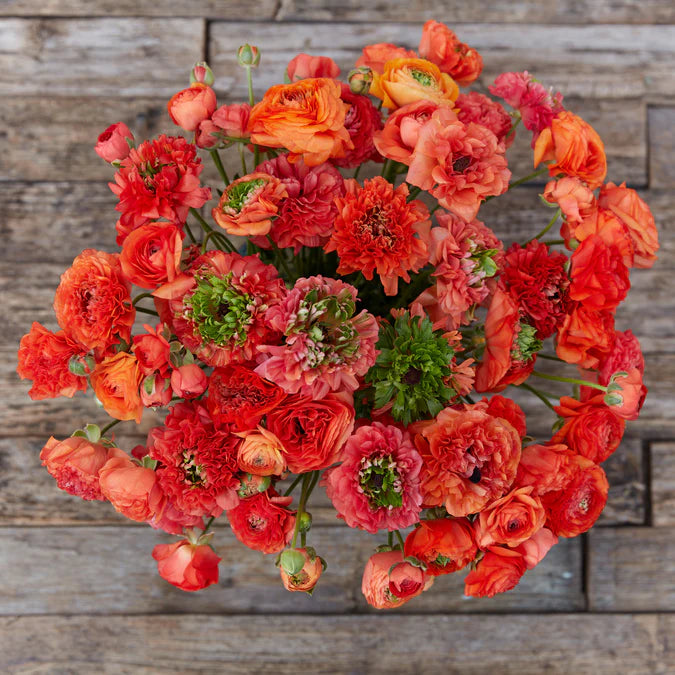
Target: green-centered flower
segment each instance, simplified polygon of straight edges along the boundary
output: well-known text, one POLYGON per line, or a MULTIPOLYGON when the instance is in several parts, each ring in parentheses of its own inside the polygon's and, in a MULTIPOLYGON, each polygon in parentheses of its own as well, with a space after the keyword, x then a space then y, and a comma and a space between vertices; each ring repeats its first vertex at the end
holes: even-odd
POLYGON ((531 325, 521 322, 517 330, 517 333, 512 347, 511 356, 514 361, 521 362, 527 362, 531 360, 536 353, 542 349, 543 345, 542 341, 536 338, 537 329, 531 325))
POLYGON ((402 506, 402 498, 403 484, 395 461, 391 455, 380 457, 364 457, 361 461, 361 466, 359 472, 359 484, 373 509, 383 507, 391 509, 402 506))

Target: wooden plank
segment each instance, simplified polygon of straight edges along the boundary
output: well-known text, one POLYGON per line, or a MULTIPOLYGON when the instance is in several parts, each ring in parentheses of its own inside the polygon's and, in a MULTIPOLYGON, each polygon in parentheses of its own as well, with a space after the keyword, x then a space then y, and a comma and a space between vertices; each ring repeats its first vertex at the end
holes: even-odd
MULTIPOLYGON (((28 16, 89 17, 93 16, 110 17, 178 17, 191 18, 196 17, 230 19, 253 14, 257 20, 273 20, 278 3, 274 0, 257 0, 254 9, 244 0, 193 0, 188 4, 180 0, 162 0, 158 3, 154 0, 42 0, 38 3, 33 0, 4 0, 0 6, 0 16, 28 16)), ((654 16, 661 16, 660 11, 654 16)))
POLYGON ((675 442, 656 442, 649 445, 649 449, 651 457, 651 490, 652 518, 655 526, 675 526, 675 442))
POLYGON ((375 22, 386 21, 393 16, 397 22, 423 22, 430 18, 445 22, 450 26, 462 31, 461 23, 486 21, 508 23, 555 24, 628 23, 632 24, 675 23, 675 10, 669 0, 649 0, 638 5, 630 0, 594 2, 590 0, 521 0, 515 3, 508 0, 487 3, 481 2, 466 3, 459 0, 395 0, 387 3, 385 13, 382 5, 362 3, 358 0, 287 0, 282 2, 277 18, 282 20, 313 21, 334 21, 375 22))
POLYGON ((645 521, 645 480, 643 466, 642 444, 639 439, 625 438, 613 455, 602 464, 603 468, 606 472, 610 487, 607 503, 598 521, 598 526, 626 525, 642 525, 645 521))
POLYGON ((493 673, 508 675, 527 675, 576 673, 580 675, 666 673, 675 669, 675 654, 671 639, 675 626, 675 619, 668 615, 573 614, 534 616, 512 614, 504 616, 405 616, 390 612, 371 616, 304 616, 246 617, 171 615, 91 617, 66 616, 54 617, 17 616, 0 619, 0 628, 6 638, 0 657, 0 665, 7 673, 64 672, 89 675, 92 671, 125 675, 149 675, 153 673, 184 673, 223 672, 245 675, 251 672, 293 675, 299 672, 397 674, 414 672, 445 675, 493 673))
POLYGON ((588 536, 588 585, 589 609, 593 611, 672 611, 675 607, 675 529, 666 527, 660 528, 629 528, 599 528, 592 530, 588 536))
POLYGON ((92 96, 170 96, 188 83, 190 68, 203 57, 204 20, 198 19, 51 19, 0 19, 0 42, 3 46, 0 56, 0 80, 5 101, 10 96, 38 95, 44 97, 57 95, 92 96))
MULTIPOLYGON (((273 556, 265 556, 238 543, 228 527, 217 528, 213 544, 221 557, 219 585, 197 595, 184 593, 158 577, 151 553, 154 544, 176 540, 145 527, 65 527, 0 528, 0 557, 5 571, 0 579, 0 614, 83 613, 95 614, 184 612, 199 613, 289 613, 367 611, 368 607, 360 592, 362 569, 377 545, 386 541, 385 535, 377 537, 346 527, 315 527, 308 540, 327 561, 329 567, 312 597, 288 593, 281 584, 273 556), (25 577, 24 561, 30 557, 30 585, 22 582, 25 577), (105 581, 100 580, 105 568, 105 581)), ((439 578, 432 591, 408 604, 403 611, 417 612, 572 611, 583 607, 580 540, 562 540, 535 569, 527 573, 516 589, 491 600, 468 599, 463 596, 463 572, 439 578)))
MULTIPOLYGON (((669 101, 675 96, 675 26, 603 25, 586 25, 575 27, 495 23, 464 24, 458 31, 459 37, 482 53, 486 67, 478 83, 485 89, 500 72, 529 70, 544 83, 559 90, 567 97, 616 99, 623 101, 647 96, 650 101, 669 101)), ((389 42, 416 49, 420 38, 420 25, 380 22, 365 24, 328 23, 324 24, 289 23, 282 26, 267 24, 214 22, 211 26, 210 57, 216 76, 216 87, 243 100, 246 91, 245 72, 236 66, 236 48, 244 41, 249 40, 263 47, 261 67, 255 75, 255 88, 258 93, 282 79, 284 66, 300 51, 331 56, 346 73, 352 67, 364 44, 389 42)))
POLYGON ((649 169, 650 185, 654 187, 670 188, 672 190, 675 186, 675 167, 672 160, 675 150, 675 108, 661 107, 649 107, 649 132, 650 164, 649 169))

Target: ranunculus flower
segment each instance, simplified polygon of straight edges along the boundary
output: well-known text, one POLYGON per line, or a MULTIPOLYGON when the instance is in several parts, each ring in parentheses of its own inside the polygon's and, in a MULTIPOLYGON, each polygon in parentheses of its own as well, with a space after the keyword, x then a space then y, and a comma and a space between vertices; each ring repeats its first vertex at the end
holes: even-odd
POLYGON ((299 591, 310 592, 314 589, 323 571, 324 567, 323 562, 312 547, 295 549, 295 551, 303 555, 305 561, 302 569, 294 574, 290 575, 280 566, 280 573, 283 585, 288 591, 295 592, 299 591))
POLYGON ((546 513, 538 496, 532 494, 534 487, 517 487, 503 497, 493 502, 481 511, 476 522, 477 526, 476 540, 480 548, 485 549, 493 545, 505 545, 514 548, 531 537, 544 526, 546 519, 546 513))
POLYGON ((611 211, 624 226, 630 238, 634 252, 633 263, 636 268, 651 268, 657 258, 655 254, 659 247, 658 236, 653 216, 648 206, 639 196, 636 191, 625 186, 625 182, 618 186, 609 181, 600 191, 598 201, 600 207, 611 211))
POLYGON ((506 148, 510 147, 515 139, 515 132, 512 133, 513 121, 511 117, 499 103, 478 92, 470 92, 466 94, 460 93, 455 103, 455 107, 459 109, 458 116, 459 120, 465 124, 472 122, 484 126, 492 131, 500 142, 504 143, 506 148))
POLYGON ((511 175, 504 155, 505 147, 490 130, 479 124, 472 123, 464 124, 456 118, 455 113, 446 106, 440 106, 420 130, 407 177, 408 182, 430 192, 442 206, 468 221, 475 219, 481 204, 487 196, 496 196, 506 192, 511 175))
POLYGON ((281 200, 288 196, 286 189, 279 179, 268 174, 256 172, 242 177, 232 182, 225 188, 217 206, 213 208, 212 215, 217 224, 233 236, 264 236, 268 234, 272 226, 272 220, 278 213, 281 200))
POLYGON ((563 443, 578 453, 598 464, 604 462, 618 447, 622 439, 625 427, 625 421, 618 416, 613 410, 604 403, 604 393, 593 390, 593 396, 583 401, 579 401, 573 398, 565 396, 560 399, 560 405, 554 408, 557 415, 564 420, 563 426, 556 432, 552 439, 552 443, 563 443))
POLYGON ((207 375, 201 367, 195 363, 186 364, 174 369, 171 375, 171 387, 175 395, 181 398, 190 399, 199 397, 206 389, 208 380, 207 375))
POLYGON ((157 477, 154 470, 141 466, 133 461, 127 454, 116 448, 110 450, 110 456, 99 472, 100 489, 105 498, 109 500, 115 509, 131 520, 142 522, 160 515, 165 505, 165 497, 157 482, 157 477))
POLYGON ((603 142, 595 130, 585 121, 573 113, 563 110, 554 117, 550 127, 544 128, 534 146, 534 167, 543 162, 549 162, 549 176, 555 176, 560 173, 579 178, 587 183, 591 190, 601 186, 606 175, 607 165, 603 142))
POLYGON ((420 56, 438 65, 443 72, 449 74, 460 86, 467 86, 476 80, 483 70, 483 60, 478 52, 459 40, 453 31, 443 24, 430 19, 424 24, 419 49, 420 56))
POLYGON ((309 78, 337 78, 340 73, 340 69, 332 58, 324 56, 314 56, 304 53, 300 53, 291 60, 286 69, 287 78, 291 82, 309 78))
POLYGON ((39 454, 42 464, 55 479, 59 488, 74 496, 78 496, 85 500, 106 500, 99 485, 99 471, 106 463, 110 455, 110 451, 100 444, 90 442, 87 438, 76 436, 60 441, 51 436, 39 454))
POLYGON ((534 444, 523 448, 516 478, 515 485, 520 487, 529 486, 534 487, 533 494, 539 496, 551 490, 560 490, 570 479, 572 468, 572 460, 576 453, 564 444, 551 443, 546 445, 534 444))
POLYGON ((517 403, 509 398, 497 394, 488 399, 484 398, 469 408, 472 409, 482 410, 495 417, 502 418, 508 421, 516 430, 521 438, 526 437, 526 417, 524 413, 517 403))
POLYGON ((181 511, 167 498, 163 510, 159 513, 150 518, 147 522, 153 529, 161 530, 169 534, 180 535, 184 533, 185 528, 191 528, 204 529, 204 522, 202 517, 188 514, 181 511))
POLYGON ((412 154, 419 138, 420 130, 438 108, 440 104, 428 100, 422 99, 403 106, 390 113, 381 131, 374 132, 374 144, 378 151, 385 157, 410 166, 412 159, 412 154))
POLYGON ((268 554, 281 552, 291 540, 295 525, 295 514, 287 508, 292 503, 292 496, 281 497, 271 488, 264 492, 241 500, 237 507, 226 512, 232 529, 237 539, 249 548, 268 554))
POLYGON ((158 570, 161 577, 173 585, 185 591, 196 591, 218 582, 219 575, 218 564, 222 559, 206 544, 196 545, 187 540, 183 540, 172 544, 161 544, 154 547, 152 555, 158 563, 158 570))
POLYGON ((527 568, 523 554, 516 550, 492 545, 475 568, 465 577, 465 595, 475 597, 487 597, 492 598, 495 594, 509 591, 517 585, 527 568))
POLYGON ((147 376, 142 380, 140 388, 140 395, 143 406, 147 408, 154 408, 168 406, 172 399, 173 392, 171 387, 170 378, 162 376, 158 374, 152 374, 147 376))
POLYGON ((546 184, 543 195, 548 202, 558 204, 565 218, 567 227, 579 224, 597 208, 596 200, 593 191, 577 177, 565 176, 557 180, 551 180, 546 184))
POLYGON ((632 332, 629 330, 624 332, 616 331, 611 352, 606 355, 600 360, 598 376, 599 383, 607 386, 613 374, 622 371, 629 371, 636 367, 642 375, 643 374, 645 365, 639 341, 632 332))
POLYGON ((387 62, 395 59, 404 58, 416 58, 416 52, 399 47, 391 43, 379 43, 365 46, 362 50, 362 54, 356 62, 356 67, 366 66, 376 73, 382 74, 387 62))
POLYGON ((130 283, 145 289, 154 289, 163 284, 174 279, 179 272, 182 252, 182 240, 180 230, 171 223, 163 222, 154 222, 140 227, 133 231, 125 238, 120 256, 120 262, 123 274, 130 283))
POLYGON ((170 347, 169 343, 164 335, 164 326, 160 323, 154 329, 145 323, 143 326, 147 333, 138 334, 133 337, 133 350, 142 373, 145 375, 151 375, 156 372, 163 376, 168 376, 170 368, 170 347))
POLYGON ((65 331, 51 332, 37 322, 33 322, 30 332, 22 337, 19 348, 17 372, 22 379, 29 379, 34 382, 28 393, 32 400, 39 400, 64 396, 71 398, 79 391, 87 391, 87 378, 70 372, 69 364, 72 358, 84 356, 87 350, 69 337, 65 331))
POLYGON ((409 434, 396 427, 374 422, 370 425, 359 427, 347 441, 341 453, 342 464, 327 470, 324 474, 322 481, 337 513, 349 526, 363 529, 373 534, 382 529, 395 530, 405 528, 419 521, 422 499, 419 488, 419 474, 422 462, 409 434))
POLYGON ((382 128, 382 119, 380 111, 375 107, 368 96, 353 93, 347 83, 341 83, 341 99, 349 105, 345 120, 345 127, 348 132, 353 145, 353 149, 347 150, 344 157, 335 158, 331 161, 337 166, 345 168, 352 168, 370 160, 381 162, 382 160, 374 145, 374 135, 376 131, 382 128))
POLYGON ((261 377, 252 370, 242 365, 230 365, 220 368, 215 368, 209 378, 208 390, 205 403, 213 420, 217 427, 231 425, 237 432, 255 428, 263 416, 277 406, 286 396, 285 392, 277 385, 261 377))
POLYGON ((195 82, 188 88, 174 94, 167 104, 168 113, 174 123, 187 131, 195 131, 202 121, 211 117, 217 106, 215 91, 203 83, 195 82))
POLYGON ((289 160, 293 162, 302 157, 308 166, 316 166, 333 157, 342 157, 353 145, 344 124, 348 106, 340 99, 341 89, 340 83, 327 78, 313 78, 286 85, 276 85, 267 90, 263 98, 251 111, 248 127, 252 143, 273 148, 285 147, 290 151, 289 160))
POLYGON ((546 556, 548 552, 558 541, 558 537, 546 528, 541 528, 530 538, 517 547, 518 551, 522 552, 527 569, 532 569, 546 556))
POLYGON ((134 140, 134 136, 127 126, 121 121, 110 126, 98 136, 97 142, 94 148, 95 152, 105 161, 110 163, 124 160, 129 155, 131 148, 127 139, 133 144, 134 140))
POLYGON ((131 334, 131 327, 135 318, 135 310, 132 306, 130 294, 130 285, 123 275, 118 254, 111 254, 91 249, 86 249, 74 259, 72 266, 63 273, 55 295, 54 306, 57 321, 67 335, 88 349, 93 349, 102 353, 120 339, 129 342, 131 334))
POLYGON ((419 100, 428 100, 438 103, 454 103, 459 93, 458 85, 448 74, 444 73, 433 63, 424 59, 416 58, 396 58, 385 63, 383 74, 375 75, 369 94, 382 99, 384 108, 395 109, 419 100))
POLYGON ((277 436, 259 424, 256 429, 235 433, 243 440, 239 446, 237 454, 237 462, 241 471, 260 476, 280 475, 286 470, 286 463, 283 453, 283 445, 277 436))
POLYGON ((433 422, 424 426, 416 437, 416 444, 423 460, 421 476, 421 486, 425 506, 444 506, 451 515, 459 517, 478 512, 490 502, 503 496, 510 488, 515 478, 521 452, 521 442, 517 431, 504 418, 496 418, 482 411, 445 408, 433 422))
POLYGON ((337 394, 328 394, 323 400, 314 400, 296 395, 289 396, 279 405, 267 414, 267 428, 278 437, 283 445, 285 458, 290 471, 297 474, 325 468, 339 460, 343 446, 352 431, 354 423, 354 410, 352 405, 346 402, 337 394))
POLYGON ((386 295, 392 296, 397 294, 399 277, 409 284, 410 278, 409 272, 418 272, 429 260, 429 244, 431 221, 427 207, 420 200, 408 200, 409 191, 405 183, 396 188, 381 176, 365 181, 362 188, 353 178, 345 181, 346 195, 336 199, 338 210, 331 238, 325 248, 326 252, 337 251, 339 259, 337 272, 342 275, 360 271, 367 280, 372 280, 374 272, 378 274, 386 295))
POLYGON ((589 369, 594 369, 598 367, 600 360, 610 353, 614 338, 614 313, 610 310, 594 311, 586 308, 581 304, 575 304, 572 310, 565 318, 559 330, 556 341, 556 352, 559 357, 568 363, 576 363, 580 368, 589 369))
POLYGON ((140 397, 139 389, 142 375, 138 362, 133 354, 125 352, 120 352, 114 355, 109 356, 97 363, 90 377, 92 389, 105 410, 110 416, 120 420, 135 420, 137 424, 140 423, 143 407, 140 397))
MULTIPOLYGON (((290 164, 286 154, 259 164, 256 170, 274 176, 280 180, 287 192, 287 196, 281 200, 278 211, 269 234, 276 245, 280 248, 293 247, 296 255, 303 246, 312 247, 324 246, 330 236, 338 210, 334 200, 344 195, 344 179, 337 169, 329 163, 324 163, 314 167, 308 167, 302 159, 290 164)), ((252 241, 257 245, 266 249, 272 248, 266 237, 255 237, 252 241)))
POLYGON ((434 576, 452 573, 465 567, 475 558, 478 550, 472 525, 466 518, 441 518, 419 520, 419 526, 412 530, 405 540, 404 550, 406 557, 411 556, 427 565, 427 575, 434 576))
POLYGON ((398 550, 375 553, 369 559, 365 567, 362 580, 362 591, 368 604, 378 609, 387 609, 400 606, 417 596, 432 585, 433 577, 427 576, 421 568, 415 566, 403 560, 403 552, 398 550))
POLYGON ((202 121, 197 132, 196 142, 199 147, 210 148, 222 142, 225 146, 229 146, 233 141, 228 139, 237 138, 245 138, 249 135, 246 130, 251 109, 250 105, 246 103, 224 105, 217 108, 210 118, 202 121))
POLYGON ((610 397, 611 401, 606 399, 614 413, 624 419, 631 420, 637 419, 647 393, 647 389, 643 383, 643 377, 638 368, 631 368, 625 376, 618 376, 614 379, 614 383, 620 387, 620 390, 611 392, 610 397))

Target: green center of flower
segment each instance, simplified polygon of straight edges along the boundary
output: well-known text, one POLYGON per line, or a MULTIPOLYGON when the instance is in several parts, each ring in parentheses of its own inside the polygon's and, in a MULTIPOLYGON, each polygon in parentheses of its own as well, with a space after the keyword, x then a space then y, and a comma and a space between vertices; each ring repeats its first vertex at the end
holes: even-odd
POLYGON ((536 328, 527 324, 521 323, 514 343, 512 347, 511 355, 513 360, 520 362, 527 362, 532 359, 535 354, 542 349, 543 343, 536 338, 536 328))
POLYGON ((440 567, 444 567, 448 565, 453 562, 452 559, 441 554, 438 554, 436 558, 431 562, 435 565, 440 567))
POLYGON ((203 339, 221 346, 233 342, 241 345, 246 341, 247 333, 247 327, 252 321, 250 310, 252 303, 252 297, 236 289, 231 283, 232 273, 222 277, 210 275, 197 278, 197 287, 192 295, 185 300, 187 315, 203 339))
POLYGON ((205 479, 202 475, 203 466, 195 464, 195 457, 186 450, 183 454, 183 468, 186 481, 194 486, 202 485, 205 483, 205 479))
POLYGON ((373 458, 367 457, 362 458, 359 474, 359 484, 373 509, 384 508, 393 509, 402 505, 402 495, 403 487, 396 463, 391 455, 373 458))
POLYGON ((227 200, 223 206, 233 211, 239 213, 254 191, 267 182, 263 179, 256 179, 231 185, 227 191, 227 200))
POLYGON ((493 277, 497 272, 498 268, 494 260, 494 256, 499 251, 496 249, 484 249, 473 252, 470 259, 475 263, 473 274, 478 275, 481 279, 493 277))
POLYGON ((434 78, 427 72, 420 70, 415 69, 410 71, 410 74, 413 78, 415 80, 423 86, 426 87, 430 87, 434 82, 434 78))

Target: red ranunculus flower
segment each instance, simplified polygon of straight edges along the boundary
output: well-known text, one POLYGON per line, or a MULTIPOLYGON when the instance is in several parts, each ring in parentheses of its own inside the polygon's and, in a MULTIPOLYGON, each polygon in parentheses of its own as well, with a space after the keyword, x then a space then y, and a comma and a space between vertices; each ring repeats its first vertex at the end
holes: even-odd
POLYGON ((565 318, 559 330, 556 341, 556 352, 559 357, 568 363, 573 363, 584 369, 596 369, 599 364, 611 351, 614 340, 614 313, 609 310, 589 310, 581 304, 574 303, 571 311, 565 318))
POLYGON ((142 373, 147 376, 156 373, 163 377, 168 376, 170 369, 170 347, 169 343, 164 335, 164 326, 160 322, 155 329, 145 323, 143 327, 147 332, 133 336, 133 352, 137 360, 142 373))
POLYGON ((63 396, 72 398, 77 391, 87 391, 87 377, 73 374, 70 370, 69 365, 72 358, 85 355, 87 350, 73 340, 63 331, 52 333, 37 322, 33 322, 30 332, 21 339, 18 355, 17 372, 22 379, 29 379, 34 381, 28 395, 34 400, 38 400, 63 396))
POLYGON ((105 161, 110 163, 123 160, 129 155, 131 148, 127 139, 133 144, 134 140, 134 136, 126 125, 121 121, 110 126, 103 132, 99 135, 97 143, 94 148, 95 152, 105 161))
POLYGON ((524 556, 520 551, 498 546, 491 546, 479 563, 465 578, 465 595, 475 597, 487 597, 491 598, 498 593, 509 591, 517 585, 527 568, 524 556))
POLYGON ((153 557, 158 563, 158 569, 160 576, 173 585, 185 591, 195 591, 200 590, 218 582, 219 575, 218 564, 222 559, 206 544, 201 545, 191 544, 187 539, 171 544, 160 544, 155 546, 152 553, 153 557))
POLYGON ((546 492, 553 490, 560 490, 569 481, 571 474, 571 462, 576 453, 564 444, 551 443, 546 445, 534 444, 523 448, 520 462, 515 483, 516 486, 530 486, 534 488, 533 494, 540 496, 546 492))
POLYGON ((291 540, 295 525, 295 514, 287 508, 292 503, 292 497, 281 497, 271 488, 264 492, 241 500, 238 506, 226 512, 232 529, 237 539, 250 548, 267 554, 281 552, 291 540))
POLYGON ((466 406, 470 409, 482 410, 492 416, 502 418, 508 421, 516 430, 521 438, 526 437, 526 417, 524 413, 517 403, 511 399, 495 394, 490 399, 484 398, 472 406, 466 406))

